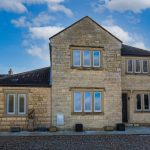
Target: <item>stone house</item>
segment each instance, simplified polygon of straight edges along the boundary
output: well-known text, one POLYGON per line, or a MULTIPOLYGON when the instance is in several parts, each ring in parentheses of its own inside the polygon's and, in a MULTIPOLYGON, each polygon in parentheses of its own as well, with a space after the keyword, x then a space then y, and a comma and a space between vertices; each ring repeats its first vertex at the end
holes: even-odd
POLYGON ((46 127, 48 128, 54 126, 61 130, 73 130, 75 124, 82 123, 85 130, 98 130, 102 129, 106 126, 114 126, 118 123, 129 123, 150 124, 150 59, 150 52, 145 50, 125 45, 117 38, 89 17, 85 17, 50 38, 50 46, 51 67, 44 68, 23 73, 5 76, 0 78, 0 130, 7 130, 14 126, 19 126, 24 129, 30 128, 30 114, 34 113, 34 122, 31 123, 34 128, 41 127, 46 127))

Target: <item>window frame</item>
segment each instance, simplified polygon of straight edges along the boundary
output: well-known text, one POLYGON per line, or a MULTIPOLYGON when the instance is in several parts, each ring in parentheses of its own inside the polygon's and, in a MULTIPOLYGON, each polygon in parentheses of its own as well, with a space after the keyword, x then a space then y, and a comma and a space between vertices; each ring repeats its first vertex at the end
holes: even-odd
POLYGON ((6 111, 7 115, 15 115, 16 113, 16 94, 7 94, 6 103, 7 107, 6 105, 6 111), (9 96, 12 95, 13 95, 14 99, 13 100, 14 105, 13 108, 14 111, 12 113, 8 111, 9 109, 9 96))
POLYGON ((127 73, 133 73, 134 71, 134 60, 132 59, 128 59, 127 62, 127 73), (129 71, 128 66, 129 66, 128 62, 131 61, 132 61, 132 71, 129 71))
POLYGON ((71 88, 72 98, 72 113, 70 114, 75 115, 99 115, 97 114, 103 115, 104 113, 104 99, 103 94, 105 90, 105 89, 100 88, 100 89, 95 88, 97 89, 91 88, 92 89, 88 88, 88 89, 83 88, 71 88), (74 93, 76 92, 81 92, 82 94, 82 107, 81 112, 75 112, 74 109, 75 111, 74 106, 75 108, 74 103, 74 93), (91 107, 92 111, 85 111, 85 104, 84 99, 85 95, 84 97, 85 93, 84 95, 85 92, 90 92, 91 94, 92 99, 91 103, 91 107), (94 111, 94 105, 95 107, 94 102, 94 92, 98 92, 101 93, 101 102, 100 100, 101 104, 99 105, 101 105, 100 109, 102 110, 98 111, 94 111))
POLYGON ((82 103, 82 98, 83 100, 82 96, 83 98, 83 93, 79 91, 75 91, 73 94, 73 112, 78 113, 82 112, 82 106, 83 108, 82 103), (75 98, 74 100, 75 93, 81 93, 81 107, 80 111, 76 111, 75 108, 75 98))
POLYGON ((143 111, 150 111, 150 94, 146 93, 144 93, 143 96, 143 111), (144 95, 148 95, 148 97, 149 109, 145 109, 145 102, 144 95))
POLYGON ((93 69, 98 70, 102 70, 103 68, 103 54, 104 48, 100 47, 92 47, 88 46, 90 47, 86 46, 88 47, 84 46, 79 47, 77 46, 70 46, 71 54, 70 52, 71 56, 70 58, 71 66, 70 64, 71 68, 72 69, 87 70, 95 70, 93 69), (78 65, 74 65, 74 61, 73 56, 74 51, 80 51, 80 66, 78 65), (99 59, 99 66, 95 66, 95 64, 93 67, 93 53, 94 51, 98 51, 100 56, 99 59), (83 59, 84 55, 84 51, 90 51, 90 66, 88 65, 84 65, 84 61, 83 63, 84 57, 83 59))
POLYGON ((75 67, 81 67, 82 65, 82 54, 81 50, 80 50, 76 49, 78 50, 73 50, 72 53, 72 66, 75 67), (74 65, 74 53, 75 51, 79 51, 80 53, 80 65, 74 65))
POLYGON ((93 97, 93 93, 89 91, 85 91, 83 92, 84 98, 82 100, 84 103, 84 110, 82 107, 82 111, 86 113, 87 111, 88 113, 92 112, 93 104, 92 105, 93 97), (88 92, 89 92, 91 97, 90 96, 91 100, 91 107, 90 105, 91 109, 89 111, 85 110, 85 93, 88 92))
POLYGON ((102 92, 96 91, 94 91, 94 112, 102 112, 102 107, 101 109, 102 103, 102 92), (96 92, 100 93, 100 110, 98 111, 95 110, 95 94, 96 92))
POLYGON ((146 74, 149 73, 149 61, 144 59, 142 61, 142 73, 146 74), (143 68, 143 62, 146 61, 147 63, 147 72, 144 72, 144 68, 143 70, 144 66, 143 68))
POLYGON ((96 68, 100 68, 101 66, 101 58, 102 60, 101 55, 101 51, 95 50, 92 51, 92 55, 93 67, 96 68), (94 63, 94 52, 98 52, 99 54, 99 66, 95 66, 94 63))
POLYGON ((142 60, 140 59, 135 59, 134 62, 135 66, 134 64, 135 68, 134 71, 135 69, 135 73, 139 74, 142 73, 142 65, 141 67, 142 63, 141 65, 142 60), (136 70, 136 65, 137 67, 136 62, 137 61, 141 62, 140 63, 140 71, 138 73, 136 70))
POLYGON ((141 94, 136 94, 136 110, 137 112, 142 111, 143 107, 143 103, 142 100, 143 102, 142 98, 143 100, 143 95, 141 94), (137 95, 140 95, 141 99, 140 98, 141 104, 141 109, 137 109, 137 95))
POLYGON ((17 113, 18 112, 19 115, 23 115, 26 114, 26 94, 18 94, 18 109, 17 113), (21 110, 19 109, 20 105, 19 101, 20 99, 19 100, 20 96, 23 96, 24 98, 24 112, 22 112, 18 111, 21 110))
POLYGON ((89 50, 84 50, 81 52, 83 56, 83 59, 81 59, 83 65, 81 66, 86 67, 90 67, 88 68, 92 67, 92 62, 91 51, 89 50), (88 51, 90 55, 90 65, 89 66, 84 64, 84 52, 87 52, 88 51))

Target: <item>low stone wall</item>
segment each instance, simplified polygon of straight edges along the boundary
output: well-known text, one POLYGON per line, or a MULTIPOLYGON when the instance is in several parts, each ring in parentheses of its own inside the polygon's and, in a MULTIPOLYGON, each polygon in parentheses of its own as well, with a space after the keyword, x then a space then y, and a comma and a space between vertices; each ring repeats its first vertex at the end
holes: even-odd
POLYGON ((12 127, 14 126, 18 126, 26 130, 28 129, 28 121, 29 123, 28 116, 28 112, 30 109, 34 109, 35 111, 34 128, 39 127, 50 127, 51 121, 51 89, 50 87, 46 88, 40 87, 41 88, 35 87, 37 88, 31 87, 0 87, 0 130, 8 130, 12 127), (6 93, 24 93, 27 95, 26 110, 27 111, 26 115, 8 115, 6 112, 6 93))

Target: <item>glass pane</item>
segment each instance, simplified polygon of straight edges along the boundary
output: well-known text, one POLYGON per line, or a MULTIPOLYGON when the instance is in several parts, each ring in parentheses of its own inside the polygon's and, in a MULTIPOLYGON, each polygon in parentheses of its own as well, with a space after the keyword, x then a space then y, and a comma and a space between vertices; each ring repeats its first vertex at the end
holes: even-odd
POLYGON ((148 72, 148 61, 144 60, 143 61, 143 72, 148 72))
POLYGON ((8 104, 8 111, 9 113, 13 113, 14 111, 14 95, 9 95, 8 104))
POLYGON ((133 61, 132 60, 128 60, 128 72, 132 72, 133 70, 133 61))
POLYGON ((81 112, 82 110, 82 93, 80 92, 75 92, 74 95, 74 112, 81 112))
POLYGON ((84 111, 87 112, 91 112, 92 110, 92 94, 89 92, 85 92, 84 95, 84 111))
POLYGON ((141 72, 141 66, 140 62, 142 62, 140 60, 136 60, 136 72, 141 72))
POLYGON ((91 60, 90 51, 83 51, 83 66, 91 66, 91 60))
POLYGON ((137 110, 141 110, 142 109, 141 102, 141 95, 138 94, 137 97, 137 103, 136 106, 137 104, 136 108, 137 106, 137 110))
POLYGON ((25 97, 23 95, 19 95, 19 111, 20 113, 24 113, 25 111, 25 97))
POLYGON ((81 60, 81 55, 79 50, 75 50, 74 52, 73 50, 73 66, 80 66, 81 65, 81 61, 80 58, 81 60))
POLYGON ((100 112, 101 110, 101 92, 94 92, 94 111, 96 112, 100 112))
POLYGON ((147 94, 145 94, 144 97, 144 108, 145 110, 149 110, 149 98, 147 94))
POLYGON ((93 51, 93 66, 96 67, 100 67, 100 51, 93 51))

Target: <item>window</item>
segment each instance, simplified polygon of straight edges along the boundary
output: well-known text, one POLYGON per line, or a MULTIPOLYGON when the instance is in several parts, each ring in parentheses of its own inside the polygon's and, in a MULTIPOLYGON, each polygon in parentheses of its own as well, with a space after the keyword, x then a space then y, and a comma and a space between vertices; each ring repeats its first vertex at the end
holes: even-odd
POLYGON ((146 60, 141 61, 143 62, 142 65, 142 69, 143 73, 148 73, 148 61, 146 60))
POLYGON ((26 95, 24 94, 19 94, 18 97, 18 114, 25 114, 26 112, 26 95))
POLYGON ((73 53, 73 66, 81 66, 81 52, 78 50, 74 50, 73 53))
POLYGON ((133 71, 133 60, 128 60, 127 65, 127 71, 128 73, 132 73, 133 71))
POLYGON ((142 108, 141 95, 139 93, 137 96, 136 108, 137 112, 138 110, 142 110, 142 108))
POLYGON ((149 101, 149 95, 148 94, 144 94, 144 110, 149 110, 150 108, 150 107, 149 104, 150 106, 149 101))
POLYGON ((98 112, 102 112, 102 92, 98 91, 90 90, 81 90, 80 92, 78 91, 74 91, 73 94, 73 103, 74 107, 72 108, 74 108, 73 112, 87 113, 91 113, 93 112, 97 113, 98 112), (83 106, 81 105, 84 104, 83 106))
POLYGON ((100 68, 102 66, 101 63, 101 52, 100 50, 86 49, 82 49, 80 50, 73 50, 72 53, 72 66, 78 68, 100 68))
POLYGON ((82 112, 82 96, 81 92, 75 92, 74 95, 74 112, 82 112))
POLYGON ((140 73, 141 71, 141 60, 135 60, 135 71, 136 73, 140 73))
POLYGON ((94 112, 101 112, 101 93, 99 92, 94 92, 94 112))
POLYGON ((93 66, 96 67, 100 67, 100 51, 93 51, 93 66))
POLYGON ((83 51, 83 66, 86 67, 90 67, 91 65, 91 56, 90 51, 83 51))
POLYGON ((84 111, 87 112, 92 112, 92 96, 91 92, 84 92, 84 111))
POLYGON ((8 94, 7 97, 7 114, 15 114, 15 94, 8 94))
POLYGON ((7 103, 6 112, 8 115, 19 115, 26 114, 26 94, 7 94, 6 103, 7 103))

